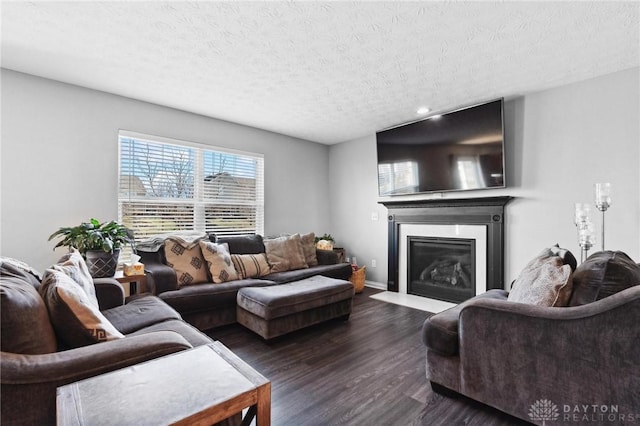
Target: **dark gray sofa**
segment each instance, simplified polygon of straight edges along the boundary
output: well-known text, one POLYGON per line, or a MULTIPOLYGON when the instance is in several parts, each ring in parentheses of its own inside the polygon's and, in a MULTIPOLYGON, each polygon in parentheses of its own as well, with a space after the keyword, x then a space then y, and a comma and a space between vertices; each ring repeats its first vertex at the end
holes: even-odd
MULTIPOLYGON (((339 279, 348 280, 353 272, 350 263, 338 263, 338 255, 332 251, 315 250, 319 265, 309 268, 273 273, 258 279, 243 279, 220 283, 202 283, 183 286, 179 286, 175 271, 166 264, 164 247, 154 252, 138 252, 145 266, 147 286, 150 292, 156 295, 181 314, 182 318, 199 329, 206 330, 237 322, 236 309, 238 290, 245 287, 262 287, 289 283, 318 275, 339 279)), ((209 240, 219 243, 228 243, 230 254, 254 254, 265 253, 265 246, 261 235, 252 235, 222 238, 210 235, 209 240)))
POLYGON ((450 309, 429 317, 423 325, 422 338, 426 348, 426 375, 435 391, 451 396, 461 394, 537 425, 551 420, 555 424, 635 424, 640 406, 640 384, 638 344, 640 340, 640 267, 621 252, 598 252, 578 267, 573 275, 573 293, 568 307, 546 307, 508 301, 508 292, 504 290, 491 290, 450 309), (548 416, 536 415, 535 405, 545 405, 549 409, 556 407, 557 411, 547 411, 548 416))
POLYGON ((39 277, 6 261, 0 261, 1 326, 0 389, 1 416, 0 423, 4 425, 22 424, 27 425, 56 424, 56 391, 57 387, 197 346, 212 343, 211 339, 194 327, 183 321, 178 313, 155 296, 149 295, 134 297, 125 300, 123 290, 117 281, 110 279, 95 279, 95 287, 101 313, 126 337, 79 347, 69 348, 54 331, 46 306, 37 289, 40 285, 39 277))

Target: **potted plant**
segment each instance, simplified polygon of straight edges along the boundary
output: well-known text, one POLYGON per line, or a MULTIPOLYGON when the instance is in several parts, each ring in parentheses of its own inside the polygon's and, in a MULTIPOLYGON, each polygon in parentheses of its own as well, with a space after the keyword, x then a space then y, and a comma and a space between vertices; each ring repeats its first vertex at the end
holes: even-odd
POLYGON ((323 236, 315 238, 315 243, 317 248, 323 250, 333 250, 334 244, 335 242, 333 237, 329 234, 325 233, 323 236))
POLYGON ((63 246, 76 248, 86 260, 91 275, 95 278, 110 277, 114 275, 117 267, 117 263, 120 252, 120 248, 127 244, 133 243, 130 231, 124 226, 114 221, 101 223, 97 220, 92 218, 89 222, 84 222, 78 226, 61 228, 49 237, 49 241, 60 236, 64 237, 56 245, 54 249, 63 246))

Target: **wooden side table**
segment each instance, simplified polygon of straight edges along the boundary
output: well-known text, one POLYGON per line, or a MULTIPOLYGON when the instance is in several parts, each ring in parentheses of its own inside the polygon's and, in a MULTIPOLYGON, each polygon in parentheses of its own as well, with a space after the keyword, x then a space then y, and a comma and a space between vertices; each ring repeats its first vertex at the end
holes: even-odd
POLYGON ((57 390, 57 425, 137 424, 211 425, 237 414, 249 407, 242 424, 250 424, 255 415, 257 426, 269 426, 271 419, 271 383, 219 342, 214 343, 163 357, 60 387, 57 390))
POLYGON ((113 278, 117 280, 120 284, 129 283, 129 291, 130 295, 138 294, 139 293, 143 293, 147 291, 146 284, 146 275, 132 275, 128 276, 124 274, 122 270, 118 270, 113 278))

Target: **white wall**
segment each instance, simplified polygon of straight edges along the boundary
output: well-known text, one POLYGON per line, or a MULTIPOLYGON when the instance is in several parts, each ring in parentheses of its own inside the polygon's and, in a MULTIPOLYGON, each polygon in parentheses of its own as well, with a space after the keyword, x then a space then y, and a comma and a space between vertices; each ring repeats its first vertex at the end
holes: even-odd
POLYGON ((92 217, 102 220, 117 219, 118 130, 121 129, 265 154, 265 235, 277 235, 281 233, 308 232, 324 233, 329 229, 328 146, 135 100, 2 69, 2 104, 0 250, 3 256, 16 257, 42 270, 59 258, 63 250, 51 251, 55 242, 47 242, 48 236, 60 227, 75 225, 92 217))
MULTIPOLYGON (((639 69, 635 68, 605 76, 509 100, 505 104, 505 122, 508 189, 446 193, 445 198, 458 198, 509 195, 517 198, 507 205, 505 232, 506 257, 505 283, 509 284, 530 259, 545 247, 557 243, 571 250, 579 260, 580 251, 573 222, 574 202, 593 202, 593 184, 597 182, 611 182, 613 186, 612 206, 606 214, 606 249, 622 250, 640 263, 640 106, 639 69)), ((332 146, 330 152, 330 166, 332 233, 351 255, 357 255, 358 263, 367 264, 367 280, 387 284, 387 235, 386 208, 378 204, 376 167, 375 134, 358 139, 332 146), (371 221, 372 212, 378 213, 380 221, 371 221), (371 259, 377 259, 377 268, 371 268, 371 259)), ((599 234, 600 215, 594 217, 599 234)))

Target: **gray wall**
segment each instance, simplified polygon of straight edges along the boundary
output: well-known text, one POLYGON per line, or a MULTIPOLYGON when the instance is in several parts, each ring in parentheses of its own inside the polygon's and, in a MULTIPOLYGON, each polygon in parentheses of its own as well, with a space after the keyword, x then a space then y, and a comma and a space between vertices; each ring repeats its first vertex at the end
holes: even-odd
MULTIPOLYGON (((579 258, 579 250, 573 218, 574 202, 593 202, 593 183, 610 181, 613 185, 612 206, 606 214, 606 249, 622 250, 640 263, 640 188, 639 69, 636 68, 509 100, 505 104, 505 121, 508 189, 446 193, 446 198, 510 195, 517 198, 507 206, 506 225, 505 283, 510 283, 529 260, 545 247, 557 243, 569 249, 579 258)), ((386 209, 378 204, 375 135, 370 135, 359 139, 332 146, 330 152, 330 172, 332 232, 350 256, 356 255, 359 263, 367 265, 367 280, 387 284, 387 236, 386 209), (377 259, 377 268, 371 268, 371 259, 377 259), (377 213, 379 220, 371 220, 377 213)), ((598 211, 594 218, 599 236, 600 218, 598 211)))
MULTIPOLYGON (((261 130, 2 69, 2 106, 0 242, 1 255, 16 257, 42 269, 60 257, 46 237, 60 226, 73 225, 91 217, 106 220, 117 217, 117 129, 122 129, 265 154, 265 234, 274 235, 285 232, 330 232, 357 262, 368 265, 367 280, 387 283, 387 234, 386 209, 378 203, 375 134, 329 147, 261 130), (377 259, 377 268, 371 268, 371 259, 377 259)), ((474 197, 509 194, 517 198, 507 206, 506 243, 506 283, 515 278, 526 262, 542 248, 556 242, 579 254, 572 217, 574 202, 592 202, 592 183, 605 180, 614 184, 613 205, 607 213, 607 247, 625 251, 636 260, 640 260, 640 191, 639 69, 638 68, 506 101, 505 110, 509 187, 503 190, 477 191, 444 195, 448 197, 474 197)))
POLYGON ((117 138, 119 129, 260 153, 265 156, 265 235, 301 232, 328 233, 329 225, 328 188, 329 150, 327 146, 156 105, 2 69, 2 103, 0 252, 5 256, 16 257, 42 270, 55 261, 64 250, 52 251, 53 242, 47 242, 48 235, 62 226, 71 226, 93 217, 103 221, 117 218, 118 145, 117 138))

